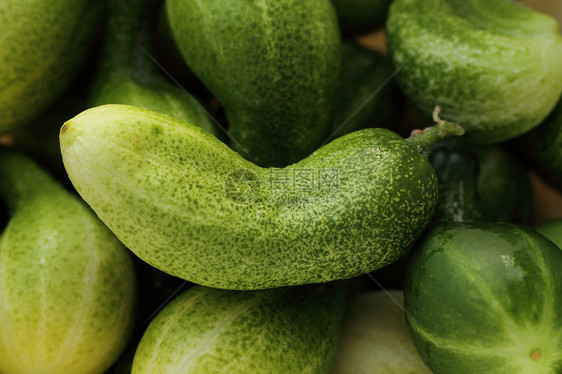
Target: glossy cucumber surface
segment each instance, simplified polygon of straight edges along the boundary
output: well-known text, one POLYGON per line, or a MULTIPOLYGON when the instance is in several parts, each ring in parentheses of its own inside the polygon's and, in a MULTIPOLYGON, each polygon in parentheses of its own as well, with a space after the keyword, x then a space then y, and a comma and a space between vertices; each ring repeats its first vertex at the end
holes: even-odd
POLYGON ((429 223, 437 201, 437 181, 433 168, 416 148, 397 135, 386 129, 366 129, 339 138, 297 163, 285 168, 261 168, 243 158, 212 136, 190 124, 159 113, 125 105, 107 105, 85 111, 63 125, 60 136, 63 160, 71 181, 84 199, 125 245, 148 263, 170 274, 207 286, 232 289, 257 289, 322 282, 353 277, 368 272, 392 262, 402 255, 429 223))

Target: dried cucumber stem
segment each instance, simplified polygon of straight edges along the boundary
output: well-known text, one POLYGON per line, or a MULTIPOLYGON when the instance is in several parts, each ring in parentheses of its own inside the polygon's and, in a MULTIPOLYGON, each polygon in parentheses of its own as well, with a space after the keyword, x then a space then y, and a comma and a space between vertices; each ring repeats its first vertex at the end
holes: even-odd
POLYGON ((459 124, 442 120, 439 116, 441 110, 440 106, 435 106, 433 113, 433 118, 436 123, 434 126, 428 127, 422 130, 418 129, 412 131, 411 136, 405 140, 417 148, 420 153, 427 154, 432 146, 438 141, 444 139, 454 136, 462 136, 465 132, 464 128, 459 124))

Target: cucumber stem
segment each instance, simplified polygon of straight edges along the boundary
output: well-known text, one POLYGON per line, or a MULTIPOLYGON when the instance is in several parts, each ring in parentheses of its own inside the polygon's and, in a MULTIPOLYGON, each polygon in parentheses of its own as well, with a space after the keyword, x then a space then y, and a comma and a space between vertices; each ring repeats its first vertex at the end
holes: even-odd
POLYGON ((412 131, 411 135, 405 140, 413 146, 417 148, 420 153, 424 154, 428 154, 432 147, 437 141, 454 136, 462 136, 465 132, 464 128, 460 125, 456 123, 443 120, 438 116, 441 111, 440 106, 436 106, 433 112, 433 118, 436 123, 434 126, 428 127, 423 130, 416 129, 412 131))

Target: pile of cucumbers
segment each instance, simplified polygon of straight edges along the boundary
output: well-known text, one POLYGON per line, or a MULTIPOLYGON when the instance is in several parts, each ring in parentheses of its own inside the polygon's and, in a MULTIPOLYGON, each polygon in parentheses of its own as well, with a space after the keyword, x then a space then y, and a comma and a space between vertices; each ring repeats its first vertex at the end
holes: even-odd
POLYGON ((3 0, 0 4, 0 338, 0 374, 173 374, 177 373, 358 374, 558 374, 562 373, 562 218, 548 222, 535 220, 530 170, 562 193, 562 39, 556 19, 506 0, 56 0, 3 0), (386 54, 361 46, 357 37, 385 28, 386 54))

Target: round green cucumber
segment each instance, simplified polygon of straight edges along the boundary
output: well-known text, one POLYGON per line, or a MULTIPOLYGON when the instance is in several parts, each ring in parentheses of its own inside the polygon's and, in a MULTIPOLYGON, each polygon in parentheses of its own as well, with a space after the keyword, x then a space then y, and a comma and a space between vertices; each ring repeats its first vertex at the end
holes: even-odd
POLYGON ((428 366, 435 374, 482 373, 507 374, 559 374, 562 369, 562 251, 551 242, 532 229, 505 223, 451 223, 434 228, 413 252, 406 277, 405 290, 406 319, 417 349, 428 366))
POLYGON ((397 75, 399 85, 412 102, 424 113, 429 115, 436 104, 443 108, 443 118, 458 122, 467 130, 467 137, 473 142, 490 144, 516 137, 536 126, 546 118, 560 97, 562 90, 562 41, 556 20, 549 16, 532 11, 509 0, 395 0, 391 6, 387 23, 387 40, 391 57, 396 68, 401 70, 397 75))
POLYGON ((0 372, 7 374, 16 373, 39 373, 50 374, 71 373, 100 374, 115 361, 124 347, 131 332, 135 294, 135 276, 130 254, 117 239, 82 201, 65 190, 24 156, 11 151, 1 150, 0 155, 0 192, 10 209, 10 218, 0 237, 0 372))
MULTIPOLYGON (((398 259, 417 238, 429 222, 437 201, 437 180, 431 164, 419 153, 417 145, 428 139, 421 135, 408 142, 387 129, 366 129, 338 138, 299 162, 284 168, 262 168, 246 160, 215 138, 188 123, 156 112, 125 105, 106 105, 87 110, 64 124, 60 132, 61 150, 66 170, 77 191, 124 244, 143 260, 165 272, 207 286, 231 289, 257 289, 313 283, 349 278, 375 270, 398 259)), ((423 135, 446 134, 447 127, 437 127, 423 135)))
POLYGON ((537 128, 520 138, 516 140, 516 145, 519 152, 523 155, 525 160, 533 170, 537 172, 540 177, 562 192, 562 152, 560 151, 562 148, 562 99, 546 121, 537 128))
POLYGON ((59 97, 80 67, 81 61, 88 50, 96 30, 103 7, 103 2, 94 0, 56 0, 52 1, 32 0, 5 0, 0 3, 0 33, 2 40, 0 47, 0 133, 9 132, 30 122, 59 97))
POLYGON ((340 343, 336 357, 332 374, 431 374, 417 352, 406 325, 403 306, 403 293, 399 291, 380 291, 358 295, 349 300, 343 319, 343 326, 340 343))
POLYGON ((383 55, 378 52, 352 42, 343 42, 342 47, 342 56, 341 77, 335 100, 335 111, 330 139, 334 139, 347 133, 370 127, 386 127, 397 122, 399 115, 396 110, 399 97, 394 81, 389 80, 392 75, 392 69, 390 61, 383 55))
POLYGON ((535 229, 540 233, 555 243, 558 247, 562 249, 562 218, 559 218, 548 221, 536 226, 535 229))
POLYGON ((353 36, 366 34, 376 30, 384 25, 388 10, 392 0, 331 0, 336 9, 342 34, 345 36, 353 36))
POLYGON ((529 223, 532 207, 532 190, 529 178, 524 169, 499 147, 485 146, 473 146, 454 142, 435 149, 429 158, 436 171, 439 182, 439 201, 435 218, 441 222, 460 221, 513 222, 518 223, 529 223))
POLYGON ((291 373, 314 374, 328 373, 333 362, 340 333, 345 294, 339 285, 330 285, 245 292, 220 290, 197 286, 185 292, 165 307, 149 325, 135 353, 132 374, 154 374, 183 373, 204 374, 291 373))
POLYGON ((259 166, 285 166, 306 157, 322 144, 331 129, 333 98, 339 75, 340 63, 340 37, 335 10, 329 0, 263 0, 259 1, 227 0, 202 2, 194 0, 171 0, 166 3, 171 32, 182 54, 189 66, 224 107, 228 119, 231 147, 259 166))
POLYGON ((145 108, 164 113, 192 123, 211 133, 216 136, 220 134, 202 106, 193 96, 168 82, 159 71, 152 55, 152 39, 150 34, 154 21, 150 18, 160 2, 156 0, 109 0, 108 4, 109 10, 105 39, 105 49, 101 61, 101 65, 89 101, 89 106, 97 106, 107 104, 127 104, 145 108))

